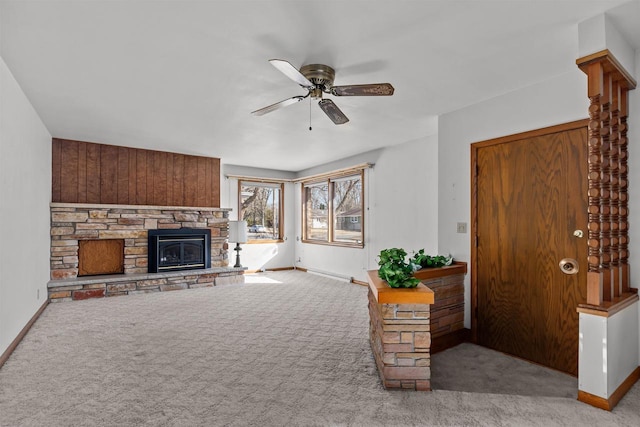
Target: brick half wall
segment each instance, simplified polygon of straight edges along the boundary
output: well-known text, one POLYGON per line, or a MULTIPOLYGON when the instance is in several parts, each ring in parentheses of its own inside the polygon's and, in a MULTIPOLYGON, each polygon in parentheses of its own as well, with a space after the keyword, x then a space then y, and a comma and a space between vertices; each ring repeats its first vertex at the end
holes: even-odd
POLYGON ((431 343, 430 320, 430 304, 379 304, 370 288, 368 293, 370 321, 370 342, 380 377, 385 388, 431 391, 430 378, 430 349, 431 343))

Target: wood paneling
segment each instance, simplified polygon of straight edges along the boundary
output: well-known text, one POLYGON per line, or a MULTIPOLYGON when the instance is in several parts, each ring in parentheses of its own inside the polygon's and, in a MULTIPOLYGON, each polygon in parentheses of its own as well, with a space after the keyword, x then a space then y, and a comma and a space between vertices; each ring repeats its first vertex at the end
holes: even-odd
POLYGON ((61 168, 59 173, 61 185, 60 192, 61 199, 73 203, 77 203, 78 201, 78 163, 79 159, 78 152, 78 143, 75 141, 69 141, 68 143, 61 146, 61 160, 60 164, 61 168))
POLYGON ((128 195, 129 201, 136 200, 137 182, 136 156, 136 150, 129 150, 128 163, 128 195))
MULTIPOLYGON (((86 200, 87 203, 101 203, 100 184, 101 169, 100 168, 101 163, 100 160, 100 146, 97 144, 86 144, 87 157, 86 174, 87 191, 86 200)), ((66 200, 60 200, 60 202, 64 202, 66 200)), ((66 167, 66 164, 61 167, 66 167)), ((85 200, 80 201, 85 203, 85 200)))
POLYGON ((117 198, 118 154, 118 147, 105 145, 102 144, 100 152, 100 166, 101 170, 100 177, 100 203, 109 204, 117 204, 118 202, 117 198))
POLYGON ((80 144, 78 148, 79 149, 78 154, 78 200, 85 200, 87 197, 87 182, 86 178, 87 162, 87 148, 85 144, 80 144))
POLYGON ((198 181, 198 159, 194 157, 185 157, 183 174, 184 178, 183 183, 183 199, 185 202, 185 206, 197 206, 197 185, 193 185, 198 181))
POLYGON ((118 183, 117 196, 118 204, 129 204, 129 159, 129 149, 124 147, 118 147, 118 171, 117 175, 118 179, 118 183))
POLYGON ((146 196, 147 192, 147 163, 146 165, 147 152, 144 150, 137 150, 136 153, 136 200, 139 204, 143 205, 147 204, 146 196))
POLYGON ((173 171, 172 184, 173 190, 172 195, 172 199, 175 205, 177 200, 183 200, 184 194, 184 179, 181 178, 184 176, 184 157, 173 153, 173 171))
MULTIPOLYGON (((212 199, 212 204, 220 200, 220 185, 215 185, 216 182, 219 181, 220 173, 220 161, 216 162, 211 162, 212 169, 211 188, 211 192, 210 192, 212 199)), ((282 218, 279 224, 283 224, 282 218)), ((280 195, 284 194, 282 191, 280 195)), ((283 212, 280 213, 283 214, 283 212)))
POLYGON ((57 200, 61 199, 61 159, 61 144, 57 144, 53 143, 52 146, 52 200, 57 200))
POLYGON ((203 157, 67 140, 54 138, 52 144, 52 201, 67 203, 116 204, 142 205, 219 207, 220 191, 220 160, 216 158, 203 157))

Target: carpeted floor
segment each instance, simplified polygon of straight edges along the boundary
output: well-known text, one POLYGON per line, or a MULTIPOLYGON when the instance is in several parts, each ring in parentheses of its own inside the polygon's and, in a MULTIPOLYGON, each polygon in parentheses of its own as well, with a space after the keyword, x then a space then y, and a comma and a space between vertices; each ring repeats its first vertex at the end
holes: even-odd
POLYGON ((537 396, 577 398, 578 381, 575 377, 522 360, 487 348, 468 343, 465 343, 432 356, 432 388, 438 390, 452 390, 479 393, 492 393, 528 396, 537 396))
POLYGON ((480 393, 465 389, 459 381, 445 382, 445 377, 459 373, 466 362, 454 363, 454 348, 433 359, 433 393, 386 391, 381 387, 369 346, 366 288, 306 273, 292 271, 268 273, 247 277, 249 283, 212 288, 83 301, 50 305, 0 371, 0 426, 236 426, 327 425, 398 426, 421 425, 540 426, 566 425, 640 426, 640 387, 637 383, 611 414, 576 401, 574 397, 556 397, 516 394, 518 389, 480 393))

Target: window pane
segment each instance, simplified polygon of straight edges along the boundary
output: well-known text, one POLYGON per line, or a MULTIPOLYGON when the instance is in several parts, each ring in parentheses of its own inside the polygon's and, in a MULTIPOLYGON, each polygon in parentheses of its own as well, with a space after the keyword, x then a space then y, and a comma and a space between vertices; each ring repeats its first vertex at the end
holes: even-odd
POLYGON ((240 200, 242 219, 247 221, 249 240, 278 240, 281 238, 280 233, 280 193, 281 189, 279 185, 269 186, 262 184, 253 185, 245 182, 240 187, 240 200))
POLYGON ((333 210, 334 232, 334 241, 354 243, 362 243, 362 238, 363 224, 362 217, 363 213, 362 194, 362 184, 359 176, 333 182, 333 210))
POLYGON ((306 238, 310 240, 328 240, 328 184, 306 188, 306 238))

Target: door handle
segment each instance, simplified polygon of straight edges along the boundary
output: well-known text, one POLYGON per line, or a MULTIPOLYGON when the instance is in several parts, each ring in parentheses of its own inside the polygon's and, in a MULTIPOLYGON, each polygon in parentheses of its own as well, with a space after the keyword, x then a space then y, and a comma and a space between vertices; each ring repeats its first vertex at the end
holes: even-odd
POLYGON ((559 266, 562 272, 569 275, 577 274, 579 270, 579 266, 578 262, 574 259, 568 258, 564 258, 559 262, 559 266))

